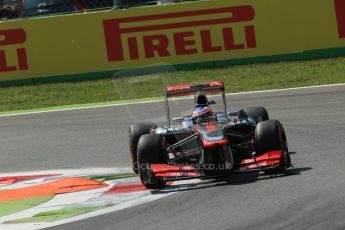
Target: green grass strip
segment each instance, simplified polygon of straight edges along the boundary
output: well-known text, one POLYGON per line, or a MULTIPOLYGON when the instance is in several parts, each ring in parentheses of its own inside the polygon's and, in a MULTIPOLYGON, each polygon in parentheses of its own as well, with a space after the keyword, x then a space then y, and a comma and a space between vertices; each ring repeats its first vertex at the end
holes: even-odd
POLYGON ((0 112, 0 115, 7 115, 11 114, 12 115, 24 113, 39 112, 40 112, 69 109, 75 109, 89 107, 105 106, 110 105, 108 106, 117 105, 132 103, 149 101, 153 101, 162 100, 162 97, 156 97, 154 98, 146 98, 127 100, 118 101, 100 102, 93 103, 77 104, 69 105, 55 106, 42 108, 30 109, 23 110, 5 111, 0 112))
POLYGON ((104 79, 89 81, 41 84, 22 86, 0 87, 0 111, 34 110, 40 108, 70 108, 70 105, 93 105, 118 102, 127 101, 137 101, 138 99, 155 98, 163 98, 163 90, 166 85, 184 84, 185 83, 205 81, 220 80, 224 82, 227 93, 297 87, 339 83, 345 83, 345 57, 333 58, 308 61, 280 62, 261 64, 238 65, 230 67, 207 69, 201 69, 186 71, 173 71, 174 66, 167 72, 137 76, 123 76, 124 74, 118 73, 113 76, 110 75, 108 79, 104 79))
POLYGON ((36 197, 23 199, 19 200, 9 201, 0 201, 0 217, 3 216, 11 214, 17 212, 21 211, 37 206, 50 200, 53 196, 44 196, 40 197, 36 197))
POLYGON ((104 208, 108 207, 110 206, 103 205, 105 206, 84 207, 69 208, 65 208, 58 210, 44 212, 37 214, 32 217, 13 220, 4 222, 8 224, 13 223, 24 223, 45 222, 52 222, 57 221, 75 216, 84 214, 104 208))
POLYGON ((90 179, 99 181, 101 182, 114 180, 127 178, 136 177, 137 175, 133 173, 125 173, 123 174, 111 174, 107 175, 97 176, 90 177, 90 179))

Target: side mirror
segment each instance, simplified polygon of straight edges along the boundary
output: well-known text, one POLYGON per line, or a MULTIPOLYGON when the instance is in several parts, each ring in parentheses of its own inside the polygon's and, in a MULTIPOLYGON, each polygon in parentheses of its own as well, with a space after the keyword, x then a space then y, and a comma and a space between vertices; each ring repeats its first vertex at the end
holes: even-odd
POLYGON ((171 121, 178 122, 182 122, 184 118, 185 117, 176 117, 171 119, 173 120, 171 121))
POLYGON ((240 115, 238 111, 234 112, 228 112, 228 114, 227 114, 229 117, 238 116, 240 115))
POLYGON ((212 100, 207 103, 210 105, 215 104, 217 103, 213 100, 212 100))
POLYGON ((240 120, 240 114, 237 110, 236 112, 228 112, 228 114, 227 114, 231 122, 234 122, 238 120, 239 118, 240 120))

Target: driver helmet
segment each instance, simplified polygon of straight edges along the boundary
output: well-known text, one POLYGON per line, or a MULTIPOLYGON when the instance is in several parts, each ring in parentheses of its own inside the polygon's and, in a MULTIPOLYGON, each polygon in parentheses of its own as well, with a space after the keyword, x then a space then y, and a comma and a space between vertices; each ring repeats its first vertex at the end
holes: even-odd
POLYGON ((194 102, 196 107, 201 106, 208 106, 209 102, 208 104, 208 99, 206 95, 202 93, 198 93, 195 95, 194 102))
POLYGON ((211 109, 207 106, 197 106, 195 110, 193 111, 192 115, 192 119, 198 118, 203 119, 211 117, 212 115, 213 114, 211 109))

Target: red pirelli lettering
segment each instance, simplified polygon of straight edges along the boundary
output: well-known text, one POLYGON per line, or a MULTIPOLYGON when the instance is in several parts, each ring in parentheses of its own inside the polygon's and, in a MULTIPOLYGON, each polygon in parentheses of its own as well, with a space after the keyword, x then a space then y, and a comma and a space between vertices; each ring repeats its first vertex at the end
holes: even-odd
POLYGON ((186 48, 189 46, 195 46, 195 40, 193 40, 194 33, 191 31, 189 32, 185 32, 175 33, 174 36, 174 41, 176 49, 176 55, 192 54, 197 53, 197 49, 195 48, 186 48))
MULTIPOLYGON (((253 20, 255 16, 255 12, 252 6, 247 5, 239 6, 210 9, 188 11, 163 14, 159 14, 115 19, 108 19, 103 21, 103 25, 106 47, 107 57, 109 62, 116 61, 124 61, 124 49, 123 42, 127 41, 130 59, 136 59, 140 58, 138 48, 138 37, 131 37, 123 40, 122 35, 141 32, 153 31, 166 31, 183 28, 190 28, 183 32, 173 32, 173 39, 171 42, 166 35, 161 32, 150 35, 143 36, 143 43, 146 58, 163 57, 170 56, 173 49, 177 55, 185 55, 198 53, 195 36, 200 36, 202 45, 202 52, 216 52, 224 50, 245 49, 244 44, 235 44, 232 28, 227 26, 231 23, 248 22, 253 20), (222 23, 228 27, 223 31, 224 47, 214 45, 210 30, 201 30, 200 33, 191 32, 191 28, 203 26, 217 25, 222 23), (160 24, 161 19, 174 19, 177 18, 186 18, 181 22, 175 22, 160 24), (133 26, 129 23, 137 23, 142 21, 154 21, 153 25, 133 26), (216 15, 220 15, 220 18, 204 19, 197 19, 197 16, 208 15, 216 15)), ((246 44, 247 48, 256 48, 256 41, 254 27, 247 26, 245 29, 246 44)))
POLYGON ((17 44, 21 44, 25 42, 26 40, 26 34, 24 30, 22 29, 10 29, 8 30, 0 30, 0 37, 4 38, 2 40, 0 39, 0 46, 12 45, 17 44))
POLYGON ((255 48, 257 47, 255 33, 254 26, 250 25, 252 26, 245 26, 245 32, 246 38, 247 48, 255 48))
POLYGON ((26 70, 28 69, 28 65, 27 58, 26 49, 24 48, 19 48, 17 49, 18 65, 20 70, 26 70))
POLYGON ((130 59, 134 60, 135 59, 139 59, 139 54, 137 38, 135 37, 131 37, 129 38, 128 39, 128 45, 129 49, 130 59))
MULTIPOLYGON (((25 43, 27 38, 26 33, 23 29, 16 29, 0 30, 0 72, 6 72, 17 71, 17 66, 9 66, 7 62, 7 60, 6 51, 2 49, 5 47, 11 47, 11 46, 25 43)), ((25 48, 17 48, 16 51, 17 58, 18 62, 18 66, 19 70, 27 70, 28 68, 28 64, 26 50, 25 48)))
POLYGON ((199 32, 201 33, 200 34, 202 43, 203 52, 212 52, 221 51, 222 49, 222 47, 220 46, 215 46, 212 44, 211 33, 209 30, 203 30, 199 32))
POLYGON ((162 34, 160 35, 144 36, 143 38, 145 53, 146 58, 150 58, 154 57, 156 51, 158 53, 160 57, 169 56, 170 56, 168 49, 169 42, 168 37, 162 34))
POLYGON ((223 31, 224 44, 225 50, 231 50, 244 49, 244 44, 235 44, 233 36, 233 32, 232 28, 224 28, 223 31))
POLYGON ((339 38, 345 38, 345 0, 334 0, 336 16, 338 29, 339 38))
POLYGON ((4 50, 0 50, 0 72, 6 72, 15 71, 17 70, 16 66, 8 66, 6 58, 6 54, 4 50))

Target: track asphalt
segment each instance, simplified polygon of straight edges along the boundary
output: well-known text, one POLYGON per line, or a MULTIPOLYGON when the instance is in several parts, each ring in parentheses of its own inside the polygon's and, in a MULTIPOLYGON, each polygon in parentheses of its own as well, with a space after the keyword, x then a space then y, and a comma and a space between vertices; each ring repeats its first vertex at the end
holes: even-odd
MULTIPOLYGON (((199 186, 150 203, 52 228, 57 230, 78 229, 112 229, 257 229, 345 229, 345 169, 345 85, 327 87, 232 95, 227 97, 230 110, 235 110, 243 107, 261 105, 267 108, 272 119, 280 119, 286 130, 290 151, 296 153, 291 156, 296 168, 288 170, 288 175, 274 178, 255 173, 233 175, 226 181, 205 181, 199 186)), ((164 121, 164 107, 161 101, 152 103, 131 105, 26 115, 0 118, 0 149, 1 155, 0 172, 30 171, 51 169, 99 167, 129 167, 127 139, 127 130, 130 123, 138 121, 164 121)), ((186 101, 179 101, 178 105, 181 112, 193 106, 186 101)))

